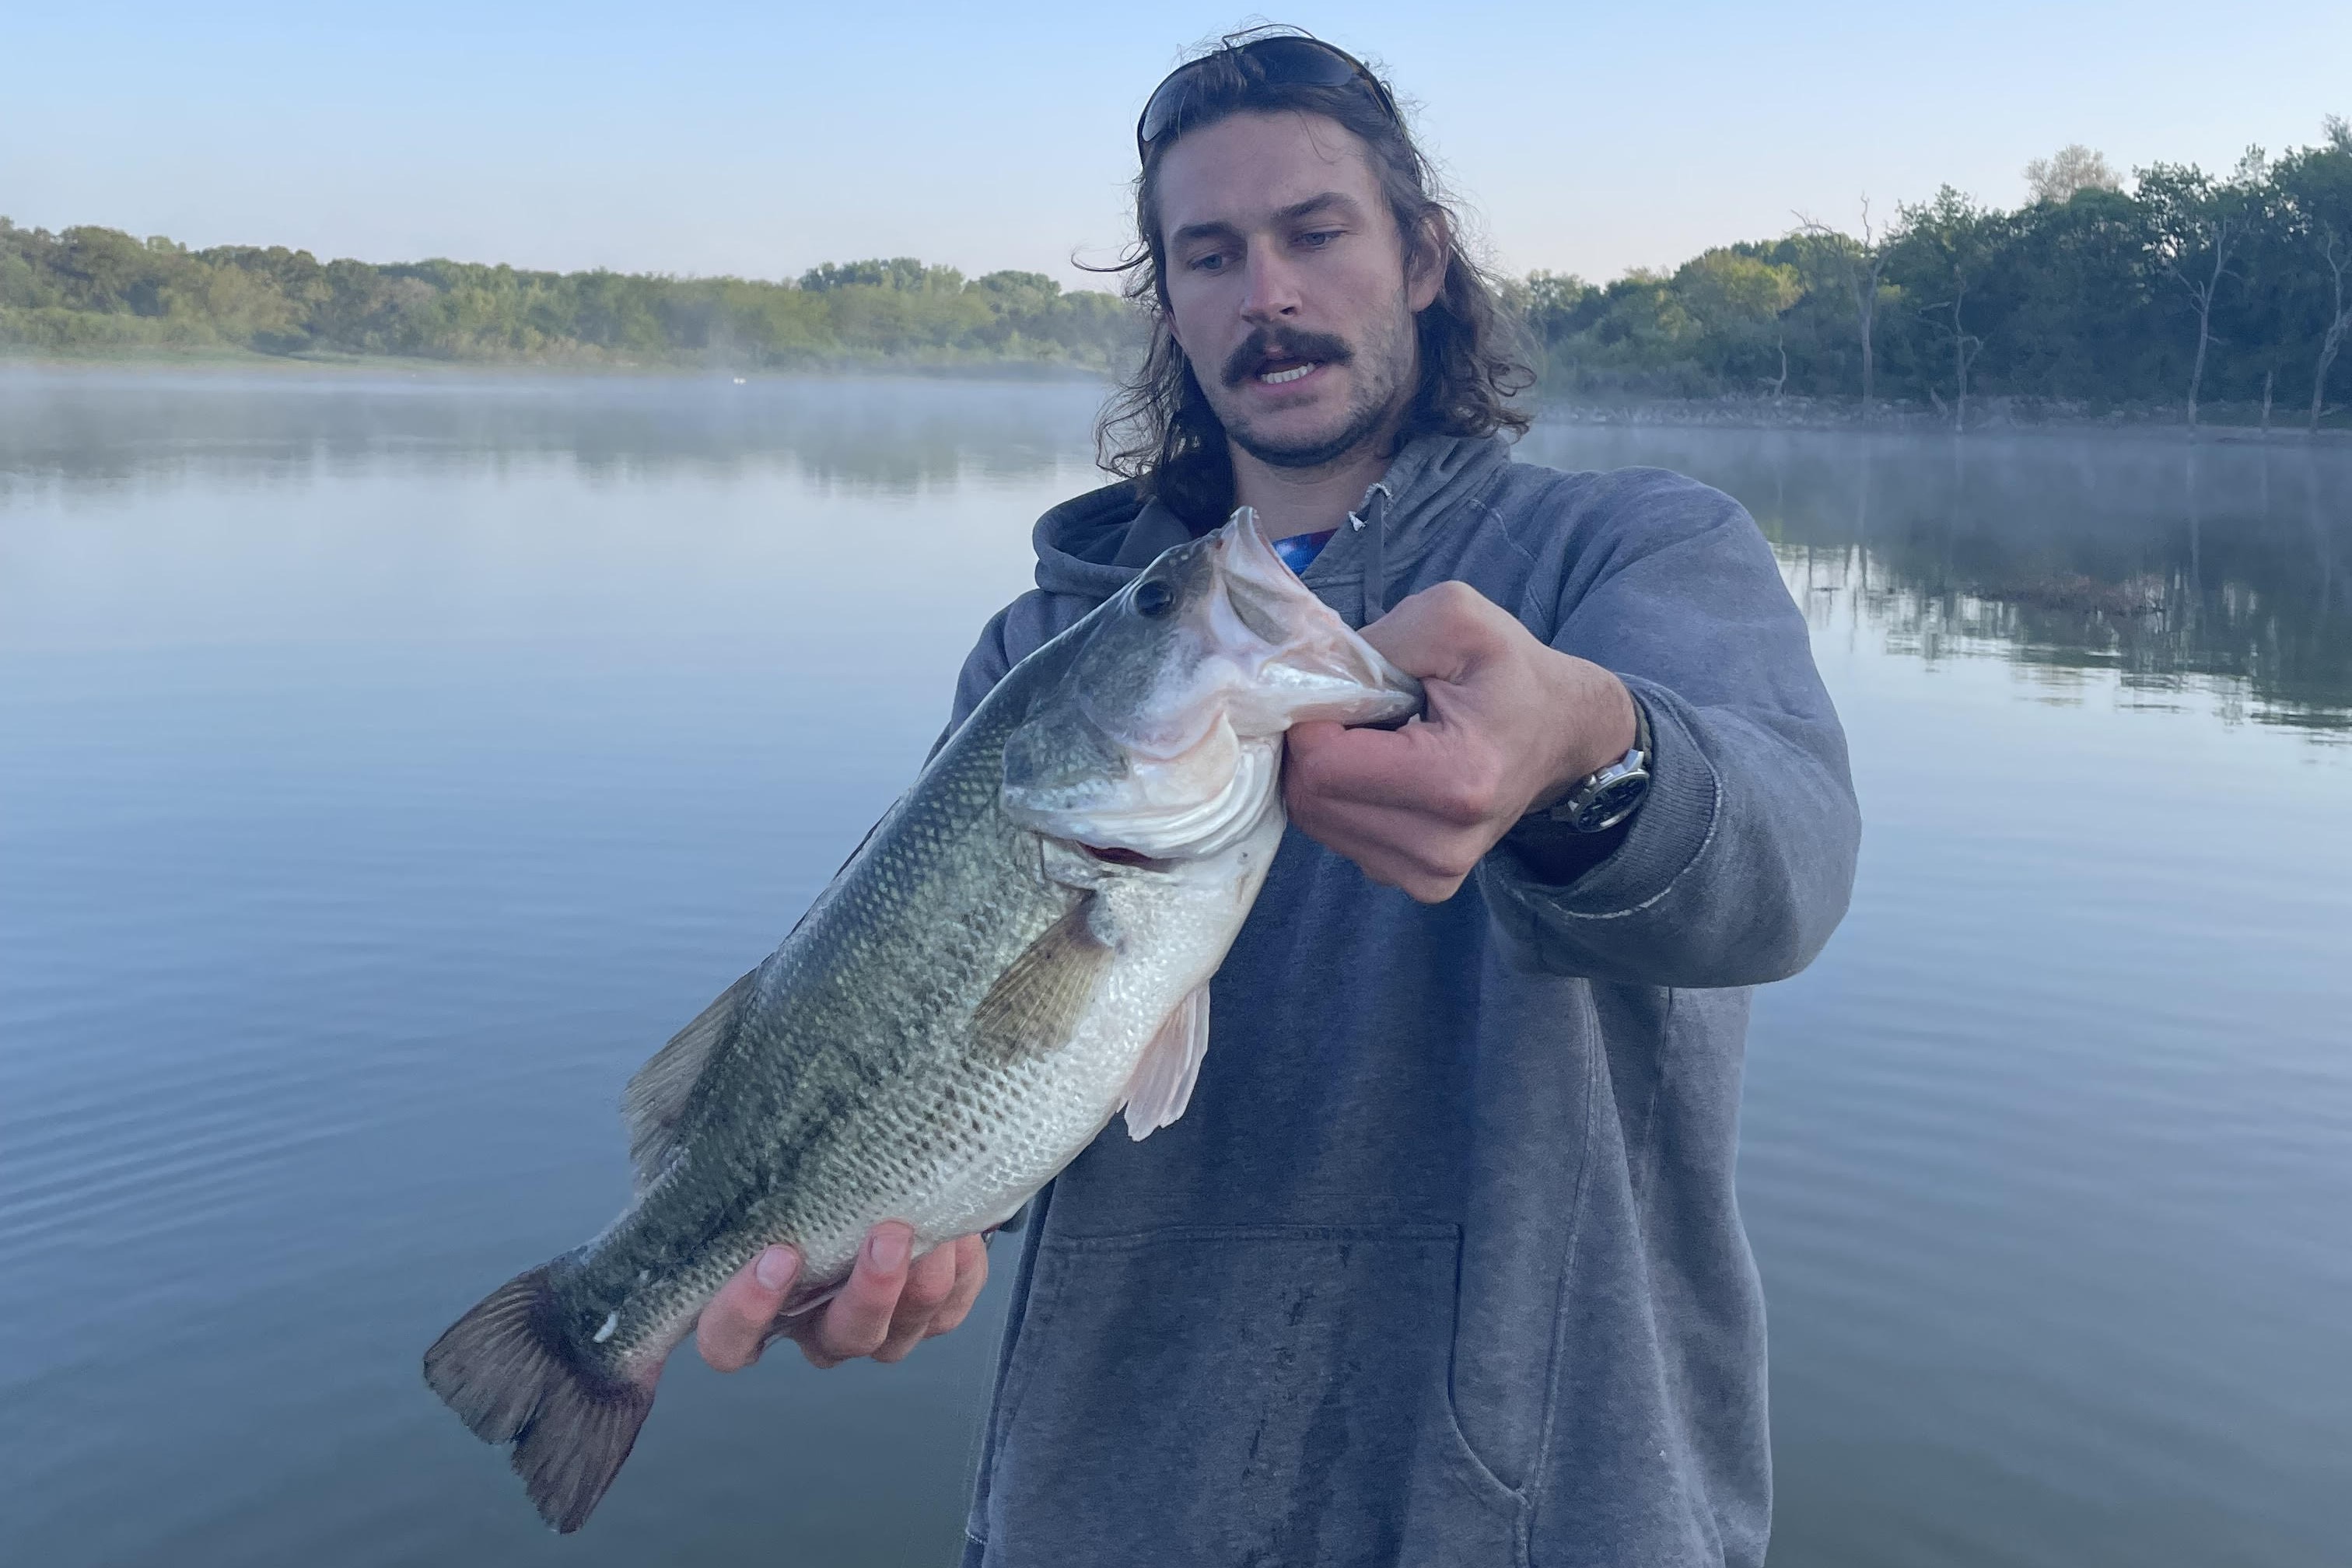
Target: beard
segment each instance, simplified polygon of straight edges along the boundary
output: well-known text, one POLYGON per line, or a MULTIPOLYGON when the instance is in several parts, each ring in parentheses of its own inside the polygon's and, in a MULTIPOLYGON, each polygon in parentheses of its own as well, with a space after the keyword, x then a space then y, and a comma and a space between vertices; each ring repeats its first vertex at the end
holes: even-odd
POLYGON ((1305 469, 1325 466, 1355 451, 1378 437, 1392 417, 1413 362, 1412 319, 1409 314, 1386 324, 1360 353, 1334 335, 1258 328, 1228 358, 1215 389, 1202 388, 1233 445, 1271 467, 1305 469), (1219 396, 1226 388, 1239 388, 1268 358, 1288 358, 1330 364, 1353 364, 1358 370, 1357 384, 1348 404, 1327 430, 1276 438, 1253 428, 1241 408, 1221 405, 1236 400, 1219 396))

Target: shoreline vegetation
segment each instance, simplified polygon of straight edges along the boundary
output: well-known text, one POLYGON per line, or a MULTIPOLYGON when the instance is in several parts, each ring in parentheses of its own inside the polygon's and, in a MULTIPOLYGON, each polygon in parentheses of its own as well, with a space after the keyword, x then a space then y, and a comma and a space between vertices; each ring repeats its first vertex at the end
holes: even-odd
MULTIPOLYGON (((1950 187, 1885 215, 1862 203, 1853 234, 1803 215, 1781 238, 1712 248, 1671 271, 1637 269, 1604 286, 1543 270, 1503 283, 1526 331, 1546 412, 1587 421, 1956 430, 2218 425, 2322 437, 2352 431, 2352 123, 2330 116, 2322 143, 2272 158, 2252 148, 2226 176, 2160 163, 2118 177, 2097 153, 2074 145, 2027 167, 2033 200, 2012 212, 1982 205, 1950 187)), ((733 374, 897 371, 1025 375, 1116 373, 1142 345, 1141 319, 1118 296, 1010 269, 974 277, 905 257, 825 264, 788 281, 533 270, 441 259, 377 265, 276 247, 190 247, 101 227, 24 228, 0 216, 0 361, 340 365, 358 369, 733 374)))

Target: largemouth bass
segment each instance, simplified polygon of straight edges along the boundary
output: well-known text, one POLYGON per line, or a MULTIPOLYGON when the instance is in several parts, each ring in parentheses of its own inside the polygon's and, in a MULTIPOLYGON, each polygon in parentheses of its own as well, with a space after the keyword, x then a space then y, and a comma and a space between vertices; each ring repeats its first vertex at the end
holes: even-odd
POLYGON ((1121 1112, 1138 1139, 1183 1114, 1208 1041, 1208 986, 1255 898, 1285 828, 1278 779, 1284 731, 1306 718, 1376 723, 1412 712, 1422 693, 1298 582, 1244 508, 1216 531, 1166 552, 1116 596, 1014 667, 920 773, 774 952, 720 995, 645 1065, 623 1095, 637 1188, 628 1207, 594 1240, 513 1279, 457 1321, 425 1354, 427 1383, 484 1441, 513 1444, 512 1464, 547 1522, 565 1532, 583 1523, 621 1467, 650 1407, 662 1364, 721 1285, 769 1245, 791 1244, 804 1258, 785 1314, 814 1310, 847 1279, 865 1233, 884 1218, 911 1224, 918 1251, 1004 1222, 1121 1112))

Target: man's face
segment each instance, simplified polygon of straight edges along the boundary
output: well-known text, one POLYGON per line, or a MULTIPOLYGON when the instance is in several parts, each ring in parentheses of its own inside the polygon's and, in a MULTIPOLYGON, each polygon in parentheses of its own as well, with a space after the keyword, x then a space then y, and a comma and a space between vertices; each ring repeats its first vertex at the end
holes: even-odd
POLYGON ((1239 113, 1181 137, 1159 165, 1158 216, 1166 242, 1165 282, 1172 331, 1231 440, 1255 458, 1279 467, 1316 467, 1343 457, 1381 432, 1411 390, 1417 367, 1413 317, 1434 299, 1443 274, 1434 262, 1407 274, 1399 233, 1360 138, 1317 114, 1239 113))

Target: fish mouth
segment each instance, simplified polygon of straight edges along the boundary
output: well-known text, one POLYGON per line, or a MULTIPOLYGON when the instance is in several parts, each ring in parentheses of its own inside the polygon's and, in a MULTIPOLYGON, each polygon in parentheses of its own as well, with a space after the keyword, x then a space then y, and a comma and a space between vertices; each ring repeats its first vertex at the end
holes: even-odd
POLYGON ((1066 672, 1059 690, 1066 703, 1031 716, 1007 742, 1003 807, 1012 821, 1107 864, 1158 870, 1219 854, 1279 817, 1283 736, 1296 722, 1325 720, 1357 725, 1403 721, 1423 708, 1421 684, 1384 658, 1308 590, 1276 551, 1254 510, 1240 508, 1220 530, 1173 549, 1144 581, 1168 588, 1147 606, 1126 595, 1105 605, 1087 659, 1066 672))
POLYGON ((1388 660, 1318 599, 1275 549, 1254 509, 1242 506, 1212 538, 1212 561, 1222 592, 1213 596, 1209 611, 1212 637, 1248 668, 1249 678, 1231 710, 1236 731, 1244 736, 1276 734, 1297 722, 1328 719, 1352 725, 1393 724, 1422 710, 1425 698, 1419 681, 1388 660))
POLYGON ((1150 871, 1166 871, 1173 868, 1177 862, 1170 858, 1153 857, 1137 849, 1117 845, 1097 845, 1080 842, 1076 845, 1078 849, 1094 859, 1109 864, 1150 871))

